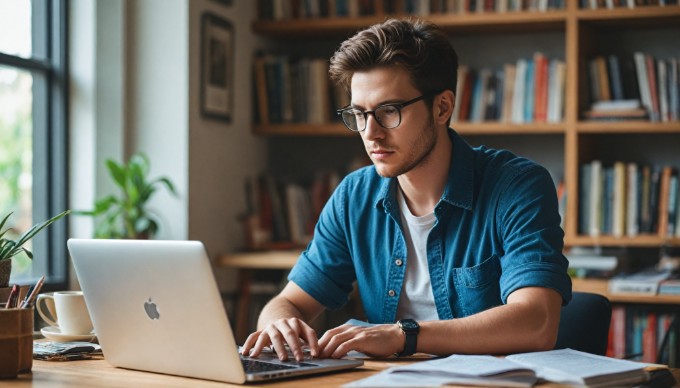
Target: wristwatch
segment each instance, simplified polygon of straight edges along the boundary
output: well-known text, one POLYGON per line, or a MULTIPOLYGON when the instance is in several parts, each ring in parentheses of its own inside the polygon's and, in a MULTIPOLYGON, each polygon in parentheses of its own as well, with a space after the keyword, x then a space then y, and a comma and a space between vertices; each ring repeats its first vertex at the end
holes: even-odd
POLYGON ((415 320, 411 319, 401 319, 396 323, 405 335, 405 343, 404 348, 402 352, 397 353, 397 356, 401 357, 406 356, 410 356, 416 352, 417 344, 417 338, 420 328, 419 324, 415 320))

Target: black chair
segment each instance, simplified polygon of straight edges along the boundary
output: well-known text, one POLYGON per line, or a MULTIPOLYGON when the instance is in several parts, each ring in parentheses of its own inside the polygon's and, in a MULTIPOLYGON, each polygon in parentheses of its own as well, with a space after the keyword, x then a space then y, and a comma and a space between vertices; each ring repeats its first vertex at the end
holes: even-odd
POLYGON ((597 294, 578 292, 574 292, 568 305, 562 307, 557 340, 555 349, 569 348, 598 355, 605 355, 607 349, 609 329, 611 320, 611 306, 609 300, 604 296, 597 294))

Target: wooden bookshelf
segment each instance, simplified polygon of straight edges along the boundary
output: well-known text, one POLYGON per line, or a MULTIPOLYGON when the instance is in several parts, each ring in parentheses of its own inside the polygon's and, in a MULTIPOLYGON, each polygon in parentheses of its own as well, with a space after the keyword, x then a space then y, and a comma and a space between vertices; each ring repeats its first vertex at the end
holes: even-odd
MULTIPOLYGON (((434 14, 424 17, 440 26, 454 36, 465 34, 523 33, 529 31, 556 31, 564 33, 564 57, 566 64, 565 117, 562 123, 540 123, 518 124, 494 122, 459 122, 451 124, 461 135, 555 135, 564 137, 564 178, 567 197, 565 235, 566 245, 658 246, 662 244, 680 245, 680 239, 644 235, 622 238, 607 236, 593 238, 579 235, 577 228, 578 222, 579 167, 594 152, 586 152, 589 148, 590 137, 608 135, 680 135, 680 122, 590 122, 580 120, 587 98, 587 57, 597 53, 589 41, 601 28, 632 29, 646 29, 680 25, 680 6, 640 6, 633 9, 624 8, 591 10, 577 8, 577 2, 567 1, 565 9, 542 12, 471 13, 457 14, 434 14)), ((385 14, 380 12, 372 16, 305 19, 295 19, 283 21, 257 20, 251 25, 255 32, 265 37, 284 42, 292 37, 328 36, 337 38, 338 42, 348 35, 364 27, 384 20, 385 14)), ((253 133, 266 136, 353 136, 340 123, 318 124, 253 124, 253 133)), ((675 167, 680 167, 680 153, 675 167)))
POLYGON ((659 304, 680 305, 680 295, 646 295, 611 293, 608 290, 608 281, 601 279, 572 279, 573 291, 580 292, 587 292, 594 293, 606 296, 612 303, 646 304, 659 304))

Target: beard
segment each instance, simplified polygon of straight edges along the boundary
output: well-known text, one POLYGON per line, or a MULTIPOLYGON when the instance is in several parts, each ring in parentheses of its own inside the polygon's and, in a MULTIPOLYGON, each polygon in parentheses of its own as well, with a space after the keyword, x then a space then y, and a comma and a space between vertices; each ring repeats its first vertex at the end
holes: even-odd
MULTIPOLYGON (((382 168, 374 161, 377 173, 382 177, 387 178, 393 178, 404 174, 427 162, 436 144, 437 130, 435 126, 433 116, 426 122, 421 129, 421 136, 417 138, 407 154, 404 160, 392 168, 386 167, 382 168)), ((390 146, 386 144, 378 144, 381 146, 390 146)))

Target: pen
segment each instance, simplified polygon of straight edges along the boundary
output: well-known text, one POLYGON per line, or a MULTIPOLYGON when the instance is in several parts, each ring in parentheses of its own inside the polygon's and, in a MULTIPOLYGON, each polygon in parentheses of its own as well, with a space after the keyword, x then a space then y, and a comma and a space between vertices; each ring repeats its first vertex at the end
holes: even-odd
POLYGON ((32 291, 26 298, 26 299, 22 305, 22 308, 27 308, 33 306, 34 303, 40 290, 41 289, 45 279, 45 278, 44 274, 37 282, 32 291))
POLYGON ((12 288, 6 304, 6 309, 8 309, 16 307, 16 304, 18 300, 19 294, 19 286, 15 283, 12 288))
POLYGON ((31 285, 28 290, 23 300, 20 305, 20 308, 26 308, 31 295, 35 287, 35 285, 31 285))

